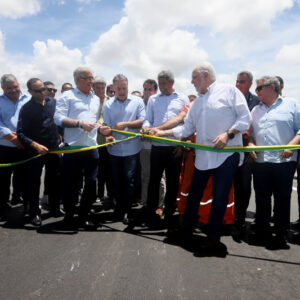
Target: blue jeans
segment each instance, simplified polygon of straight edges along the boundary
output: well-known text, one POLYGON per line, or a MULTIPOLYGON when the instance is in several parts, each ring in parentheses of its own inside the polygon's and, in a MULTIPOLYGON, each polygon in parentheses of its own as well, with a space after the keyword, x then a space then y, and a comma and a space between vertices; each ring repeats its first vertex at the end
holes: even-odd
POLYGON ((234 153, 229 157, 218 167, 214 169, 204 170, 199 170, 195 167, 192 183, 187 201, 186 210, 184 216, 183 226, 185 230, 191 230, 196 223, 198 218, 198 213, 199 203, 202 197, 204 190, 206 187, 209 177, 213 174, 213 199, 211 209, 207 237, 213 239, 219 239, 221 234, 221 229, 227 205, 230 190, 239 162, 239 153, 234 153))
POLYGON ((98 166, 99 156, 97 148, 92 150, 70 154, 64 154, 63 159, 63 192, 64 208, 66 212, 66 215, 72 217, 74 214, 75 206, 78 201, 78 184, 81 179, 83 173, 84 179, 84 187, 81 199, 80 204, 79 216, 83 219, 87 218, 87 216, 90 210, 92 205, 96 200, 96 182, 98 170, 98 166))
POLYGON ((120 216, 122 216, 127 213, 130 214, 131 207, 132 201, 135 195, 135 182, 138 162, 139 160, 139 152, 138 154, 127 156, 118 156, 110 155, 111 170, 114 192, 115 197, 116 201, 115 213, 120 216))

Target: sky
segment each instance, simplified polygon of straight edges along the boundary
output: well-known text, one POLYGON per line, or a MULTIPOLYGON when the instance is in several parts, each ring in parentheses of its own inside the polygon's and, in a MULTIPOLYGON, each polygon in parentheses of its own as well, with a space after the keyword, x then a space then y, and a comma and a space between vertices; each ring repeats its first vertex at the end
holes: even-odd
POLYGON ((95 74, 104 77, 110 84, 114 75, 121 73, 129 78, 129 90, 142 90, 142 85, 145 79, 150 78, 156 79, 160 70, 172 70, 175 75, 175 89, 179 92, 187 94, 197 93, 191 83, 191 71, 202 61, 209 61, 215 67, 218 81, 235 84, 236 74, 243 70, 252 71, 254 79, 266 75, 279 75, 284 79, 285 85, 283 94, 300 100, 300 0, 174 0, 15 0, 0 0, 0 74, 11 73, 17 77, 24 92, 28 78, 34 77, 54 82, 59 90, 63 82, 74 83, 72 75, 75 68, 85 65, 91 67, 95 74))

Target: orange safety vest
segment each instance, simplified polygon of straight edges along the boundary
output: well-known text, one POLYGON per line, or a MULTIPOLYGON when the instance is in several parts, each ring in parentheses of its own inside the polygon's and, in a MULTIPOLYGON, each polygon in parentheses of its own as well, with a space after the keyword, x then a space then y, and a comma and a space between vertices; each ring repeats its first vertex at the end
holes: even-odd
MULTIPOLYGON (((186 205, 186 203, 192 181, 194 170, 194 148, 188 152, 186 159, 183 162, 181 171, 179 187, 177 199, 177 205, 179 214, 184 214, 186 205)), ((202 198, 200 202, 198 213, 199 217, 198 221, 201 223, 208 224, 210 216, 211 204, 213 200, 212 195, 213 179, 211 175, 203 194, 202 198)), ((230 191, 227 208, 223 220, 223 224, 234 224, 234 194, 233 183, 230 191)))

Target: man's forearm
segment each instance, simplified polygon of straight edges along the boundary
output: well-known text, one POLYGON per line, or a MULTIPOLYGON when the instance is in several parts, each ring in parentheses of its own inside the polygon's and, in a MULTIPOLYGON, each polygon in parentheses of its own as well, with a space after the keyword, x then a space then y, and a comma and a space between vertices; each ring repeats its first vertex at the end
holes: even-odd
POLYGON ((81 122, 80 120, 77 120, 69 118, 65 118, 62 123, 62 127, 67 128, 80 128, 81 122))

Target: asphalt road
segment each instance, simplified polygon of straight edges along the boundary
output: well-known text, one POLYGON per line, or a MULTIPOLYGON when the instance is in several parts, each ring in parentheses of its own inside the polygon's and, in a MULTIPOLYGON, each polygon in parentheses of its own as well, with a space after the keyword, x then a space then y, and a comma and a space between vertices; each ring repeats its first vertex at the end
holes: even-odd
MULTIPOLYGON (((47 212, 44 210, 42 227, 39 231, 27 224, 22 224, 22 206, 16 206, 8 223, 0 223, 0 299, 146 299, 300 299, 300 246, 291 244, 291 250, 268 251, 264 248, 236 242, 229 236, 222 237, 222 241, 227 248, 228 254, 223 256, 195 257, 194 252, 197 247, 197 238, 194 245, 185 248, 165 242, 165 230, 151 231, 143 230, 132 233, 124 233, 125 224, 107 222, 99 230, 91 232, 79 231, 66 231, 60 225, 61 219, 48 218, 47 212)), ((292 211, 292 221, 297 218, 296 192, 293 190, 292 211)), ((248 213, 254 212, 254 202, 252 197, 248 213)), ((97 215, 102 218, 107 213, 101 212, 97 215)))

